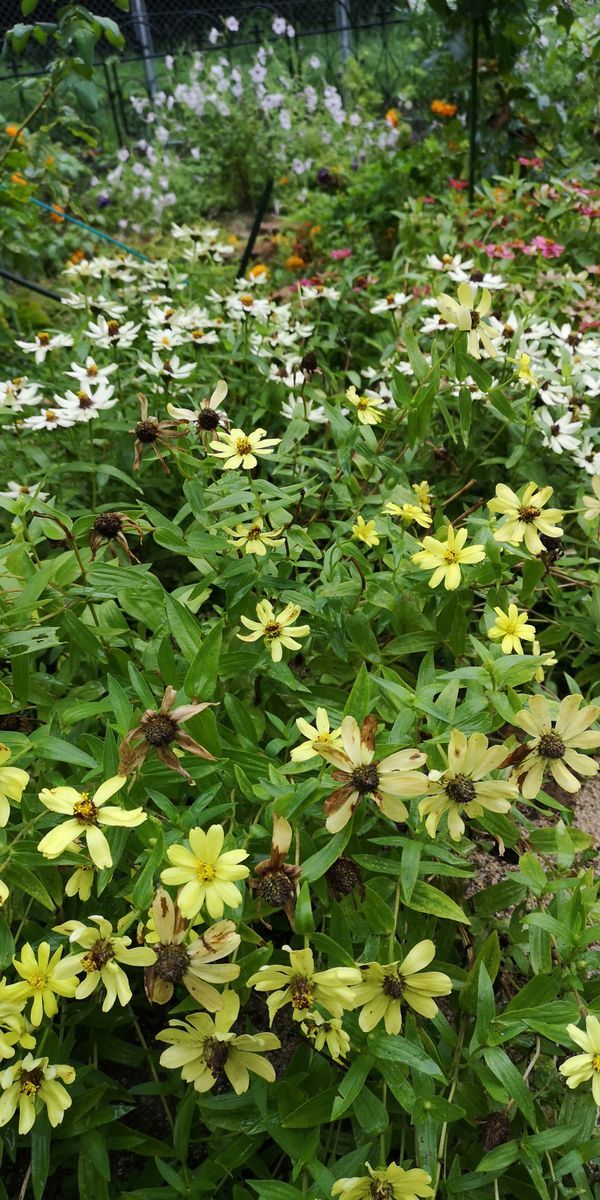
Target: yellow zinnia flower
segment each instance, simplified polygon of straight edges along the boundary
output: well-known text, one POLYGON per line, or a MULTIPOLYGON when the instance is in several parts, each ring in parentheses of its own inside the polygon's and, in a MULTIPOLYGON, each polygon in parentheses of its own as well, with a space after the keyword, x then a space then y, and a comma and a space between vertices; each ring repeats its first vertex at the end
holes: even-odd
POLYGON ((502 514, 503 520, 494 533, 495 540, 507 542, 512 545, 518 545, 524 541, 527 550, 534 555, 542 554, 544 546, 539 535, 561 538, 563 532, 559 523, 564 515, 559 509, 547 509, 545 513, 541 511, 554 492, 551 487, 538 488, 537 484, 531 482, 525 488, 521 497, 505 484, 497 484, 495 497, 487 503, 491 512, 502 514))
POLYGON ((149 966, 156 960, 156 953, 148 947, 131 946, 131 937, 114 935, 111 923, 99 915, 88 918, 98 927, 87 926, 78 921, 66 921, 55 930, 69 935, 69 941, 82 947, 83 953, 69 954, 60 964, 60 972, 84 972, 84 979, 77 983, 75 999, 87 999, 102 983, 107 991, 101 1008, 103 1012, 109 1011, 117 999, 123 1007, 132 999, 132 993, 128 978, 120 964, 135 966, 149 966))
POLYGON ((292 750, 290 756, 293 761, 306 761, 319 755, 319 747, 338 744, 341 736, 341 727, 331 730, 329 718, 326 710, 322 707, 316 707, 315 726, 311 726, 304 718, 296 718, 296 725, 300 733, 307 739, 292 750))
POLYGON ((36 1100, 41 1100, 45 1106, 50 1125, 54 1128, 62 1122, 65 1113, 72 1103, 71 1097, 59 1081, 69 1084, 75 1080, 75 1069, 67 1064, 50 1065, 48 1057, 34 1058, 30 1053, 24 1058, 11 1065, 0 1074, 0 1085, 4 1092, 0 1100, 0 1127, 6 1125, 19 1108, 19 1134, 24 1135, 30 1131, 36 1119, 36 1100))
POLYGON ((528 706, 517 713, 514 719, 515 724, 532 736, 532 740, 512 753, 508 761, 516 764, 513 774, 525 799, 534 799, 542 786, 545 770, 548 766, 557 784, 569 793, 574 793, 582 787, 577 775, 592 777, 598 773, 598 764, 589 756, 578 751, 594 749, 600 746, 600 732, 590 731, 589 726, 600 717, 600 706, 590 705, 581 708, 582 695, 568 695, 560 704, 557 719, 553 725, 547 700, 540 694, 529 698, 528 706))
POLYGON ((488 629, 487 634, 488 638, 495 640, 502 638, 501 648, 503 653, 507 655, 512 653, 523 654, 522 640, 534 642, 536 633, 534 625, 528 624, 528 613, 524 611, 519 613, 517 606, 511 602, 507 613, 499 607, 494 608, 497 618, 496 623, 488 629))
POLYGON ((0 828, 6 826, 10 812, 10 801, 16 802, 20 801, 24 790, 29 780, 29 773, 19 768, 6 766, 11 757, 11 750, 0 742, 0 828))
POLYGON ((237 634, 238 639, 247 642, 253 642, 263 637, 275 663, 282 660, 283 647, 295 650, 302 649, 301 644, 295 638, 308 636, 310 632, 310 625, 293 626, 293 623, 301 613, 300 605, 289 603, 277 616, 270 601, 262 600, 256 606, 257 622, 241 615, 242 624, 253 631, 247 635, 237 634))
POLYGON ((488 324, 484 324, 482 320, 491 309, 491 294, 487 288, 483 288, 479 303, 475 304, 477 286, 468 282, 462 282, 457 289, 458 301, 444 292, 437 299, 437 307, 444 321, 460 330, 467 332, 467 347, 470 355, 478 360, 481 356, 480 347, 490 357, 497 357, 497 350, 492 342, 500 336, 500 331, 488 324))
POLYGON ((375 739, 377 721, 372 715, 365 718, 360 728, 354 717, 346 715, 341 726, 341 747, 323 744, 316 747, 320 755, 335 768, 334 778, 343 784, 325 799, 326 827, 328 832, 336 833, 347 824, 360 801, 370 794, 380 810, 393 821, 405 821, 409 815, 402 799, 422 794, 426 789, 426 782, 419 769, 427 760, 422 752, 414 748, 404 749, 379 761, 375 760, 375 739))
POLYGON ((518 379, 531 385, 537 388, 540 385, 538 380, 531 371, 531 356, 525 352, 521 352, 517 358, 511 358, 509 361, 513 362, 517 368, 517 375, 518 379))
POLYGON ((375 520, 365 521, 363 517, 359 514, 355 523, 352 527, 352 533, 355 539, 362 542, 369 547, 379 545, 380 540, 375 520))
POLYGON ((50 811, 69 816, 70 819, 57 826, 42 838, 37 847, 38 851, 46 858, 56 858, 81 836, 85 836, 88 851, 95 866, 99 869, 113 866, 113 861, 108 841, 99 826, 129 828, 138 826, 146 820, 146 815, 141 808, 129 810, 116 806, 103 807, 108 799, 121 789, 127 781, 127 775, 118 775, 109 779, 99 787, 92 797, 86 792, 80 792, 71 787, 60 787, 42 790, 38 797, 50 811))
POLYGON ((588 1015, 586 1019, 586 1028, 585 1032, 573 1024, 567 1025, 567 1032, 572 1039, 585 1053, 572 1056, 559 1066, 559 1071, 566 1079, 567 1085, 570 1089, 574 1089, 584 1082, 592 1081, 592 1094, 596 1105, 600 1107, 600 1022, 596 1016, 588 1015))
POLYGON ((308 1013, 302 1021, 301 1028, 304 1035, 311 1040, 318 1053, 326 1049, 334 1061, 341 1064, 348 1053, 351 1045, 349 1035, 344 1031, 341 1021, 335 1018, 326 1019, 316 1010, 308 1013))
POLYGON ((388 501, 384 507, 384 513, 391 516, 398 516, 408 522, 415 522, 423 528, 429 528, 432 523, 432 517, 420 505, 407 503, 399 505, 392 501, 388 501))
POLYGON ((188 836, 189 847, 174 845, 167 848, 167 856, 171 866, 162 871, 161 878, 164 883, 181 886, 177 901, 179 909, 184 917, 193 918, 205 905, 211 917, 217 919, 223 916, 225 906, 237 909, 243 900, 233 881, 247 878, 250 868, 240 865, 248 856, 248 852, 240 848, 221 853, 224 840, 224 828, 220 825, 212 825, 206 833, 198 827, 191 829, 188 836))
POLYGON ((420 506, 426 513, 431 513, 433 509, 433 496, 429 489, 428 481, 424 480, 417 484, 411 485, 420 506))
POLYGON ((366 1162, 368 1176, 341 1178, 333 1186, 331 1195, 342 1200, 418 1200, 434 1197, 435 1191, 429 1186, 432 1181, 430 1176, 420 1168, 405 1170, 393 1162, 384 1168, 374 1169, 366 1162))
POLYGON ((170 1043, 170 1047, 161 1054, 160 1062, 163 1067, 181 1069, 182 1080, 192 1084, 197 1092, 204 1093, 210 1090, 223 1072, 238 1096, 249 1088, 249 1071, 269 1082, 275 1081, 275 1071, 271 1063, 263 1057, 264 1052, 280 1048, 281 1043, 276 1035, 268 1033, 238 1035, 231 1030, 239 1014, 240 999, 234 992, 226 992, 223 998, 223 1007, 213 1019, 204 1013, 192 1013, 183 1020, 173 1019, 169 1024, 169 1028, 158 1033, 157 1040, 170 1043))
POLYGON ((589 521, 597 520, 600 516, 600 476, 595 475, 592 479, 591 484, 593 491, 593 495, 588 494, 583 497, 584 508, 583 513, 585 519, 589 521))
POLYGON ((264 523, 262 517, 255 517, 250 524, 246 525, 241 523, 236 526, 235 530, 225 527, 225 532, 231 535, 228 540, 233 545, 239 549, 243 548, 246 554, 255 554, 262 557, 266 555, 267 548, 276 547, 285 543, 285 539, 277 536, 282 532, 283 527, 273 530, 263 530, 264 523))
POLYGON ((485 547, 479 543, 465 549, 467 534, 466 528, 460 528, 457 533, 450 524, 446 531, 446 542, 427 535, 422 542, 422 550, 412 555, 412 561, 425 570, 434 571, 428 585, 433 588, 443 581, 446 590, 455 590, 461 584, 461 564, 473 564, 481 562, 485 557, 485 547))
POLYGON ((265 430, 260 428, 249 434, 238 428, 234 428, 228 432, 224 430, 217 431, 217 439, 211 443, 211 454, 222 459, 221 465, 224 470, 230 470, 242 467, 248 471, 257 465, 257 456, 263 457, 273 454, 274 448, 282 440, 278 438, 264 438, 265 430))
POLYGON ((384 402, 382 398, 376 395, 359 395, 355 386, 353 385, 346 390, 346 396, 349 402, 356 407, 358 422, 365 425, 375 425, 380 423, 382 419, 381 415, 377 410, 384 402))
POLYGON ((323 1008, 334 1017, 341 1018, 345 1009, 355 1008, 355 998, 351 986, 360 982, 361 976, 358 968, 336 967, 321 971, 315 971, 312 949, 292 950, 288 947, 282 947, 289 952, 290 965, 286 966, 275 963, 264 965, 248 979, 247 984, 259 992, 272 992, 267 1001, 271 1025, 277 1012, 287 1004, 291 1004, 295 1019, 302 1020, 306 1012, 316 1004, 323 1008))
POLYGON ((406 1003, 422 1016, 432 1019, 437 1015, 438 1009, 432 997, 448 995, 452 989, 451 978, 440 972, 424 972, 424 968, 431 962, 435 955, 435 944, 428 939, 416 944, 401 962, 394 962, 383 966, 375 962, 361 966, 362 981, 353 990, 357 1006, 362 1006, 359 1021, 360 1028, 367 1033, 373 1030, 380 1021, 384 1021, 386 1032, 391 1035, 398 1035, 402 1027, 401 1003, 406 1003))
POLYGON ((51 957, 48 942, 41 942, 38 948, 37 957, 29 943, 25 943, 21 949, 21 959, 13 958, 13 965, 23 982, 14 985, 14 998, 19 999, 32 999, 30 1018, 32 1025, 37 1026, 41 1024, 44 1014, 50 1018, 54 1017, 58 1010, 57 996, 72 998, 76 992, 78 981, 72 968, 65 969, 66 959, 61 962, 62 948, 57 949, 51 957))
POLYGON ((465 826, 461 813, 465 812, 468 817, 481 817, 485 811, 504 813, 508 812, 512 801, 518 797, 518 789, 515 784, 504 780, 484 779, 506 758, 506 748, 502 745, 489 747, 487 737, 482 733, 476 733, 468 738, 460 730, 452 730, 448 747, 448 768, 444 771, 433 770, 429 772, 427 797, 419 803, 419 815, 427 817, 426 828, 431 837, 435 837, 440 820, 446 814, 449 836, 456 841, 464 834, 465 826))

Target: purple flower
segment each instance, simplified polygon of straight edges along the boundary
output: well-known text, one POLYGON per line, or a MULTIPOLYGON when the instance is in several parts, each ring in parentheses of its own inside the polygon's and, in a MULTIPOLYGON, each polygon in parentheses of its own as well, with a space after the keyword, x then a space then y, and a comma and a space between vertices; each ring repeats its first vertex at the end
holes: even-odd
POLYGON ((228 31, 234 33, 239 30, 239 22, 236 17, 232 16, 228 16, 225 21, 225 26, 228 31))
POLYGON ((97 205, 100 210, 106 207, 110 204, 110 196, 108 192, 105 191, 98 194, 97 201, 97 205))

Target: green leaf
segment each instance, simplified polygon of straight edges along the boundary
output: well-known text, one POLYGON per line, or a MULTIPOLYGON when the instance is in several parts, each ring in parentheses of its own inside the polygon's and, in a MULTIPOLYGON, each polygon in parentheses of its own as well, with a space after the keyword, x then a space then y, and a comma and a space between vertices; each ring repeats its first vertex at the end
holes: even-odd
POLYGON ((31 745, 37 750, 40 757, 54 761, 69 763, 88 768, 93 768, 97 766, 95 759, 66 740, 47 734, 43 728, 39 728, 32 733, 30 737, 31 745))
POLYGON ((403 848, 400 867, 400 879, 403 899, 408 905, 411 901, 418 878, 422 849, 422 844, 415 840, 410 840, 403 848))
POLYGON ((520 1146, 518 1141, 512 1140, 501 1145, 484 1155, 478 1164, 477 1171, 499 1174, 516 1161, 520 1153, 520 1146))
POLYGON ((199 624, 187 609, 171 595, 165 595, 164 599, 167 618, 171 631, 184 656, 193 663, 201 646, 202 639, 199 624))
POLYGON ((399 1062, 405 1064, 415 1071, 443 1079, 443 1073, 439 1065, 418 1045, 399 1035, 389 1035, 382 1031, 378 1031, 370 1036, 368 1040, 369 1051, 378 1059, 384 1061, 399 1062))
POLYGON ((430 914, 446 920, 450 920, 464 924, 470 924, 469 919, 461 908, 447 895, 432 885, 419 881, 414 886, 410 900, 406 902, 407 906, 416 911, 430 914))
POLYGON ((500 964, 500 948, 498 934, 495 929, 486 939, 480 949, 461 989, 459 1000, 459 1007, 464 1011, 474 1015, 477 1011, 477 1003, 479 983, 479 970, 481 965, 485 966, 488 978, 491 983, 495 980, 500 964))
POLYGON ((277 1181, 255 1180, 248 1180, 248 1184, 257 1194, 260 1200, 302 1200, 302 1193, 297 1189, 289 1184, 277 1181))
POLYGON ((535 1129, 537 1124, 533 1102, 531 1094, 519 1071, 505 1052, 499 1047, 485 1047, 484 1052, 484 1058, 489 1068, 501 1084, 507 1095, 507 1099, 513 1100, 531 1126, 535 1129))
POLYGON ((351 825, 347 824, 345 828, 331 838, 322 848, 307 859, 302 865, 302 876, 309 884, 321 878, 337 859, 342 855, 351 835, 351 825))
POLYGON ((361 666, 348 698, 344 711, 344 716, 350 715, 354 717, 360 725, 363 720, 369 713, 369 701, 370 689, 369 676, 364 661, 361 666))
POLYGON ((360 1094, 364 1084, 373 1065, 374 1059, 368 1055, 362 1054, 354 1060, 346 1073, 338 1090, 338 1094, 335 1098, 331 1114, 331 1119, 336 1120, 340 1117, 349 1109, 360 1094))
POLYGON ((210 699, 214 694, 216 688, 222 643, 223 621, 219 621, 203 640, 199 650, 189 668, 184 681, 184 690, 189 697, 197 697, 201 700, 210 699))
POLYGON ((297 900, 295 912, 295 924, 297 932, 302 935, 310 934, 314 931, 315 927, 312 910, 310 892, 308 883, 305 879, 301 885, 297 900))
POLYGON ((31 1178, 34 1200, 41 1200, 44 1194, 50 1167, 50 1154, 51 1130, 47 1117, 44 1112, 36 1120, 30 1134, 31 1144, 31 1178))

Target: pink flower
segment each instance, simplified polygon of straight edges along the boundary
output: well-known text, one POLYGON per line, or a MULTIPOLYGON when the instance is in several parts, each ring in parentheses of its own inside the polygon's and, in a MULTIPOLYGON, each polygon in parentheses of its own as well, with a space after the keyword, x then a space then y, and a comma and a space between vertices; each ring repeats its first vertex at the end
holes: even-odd
POLYGON ((527 255, 531 256, 539 252, 546 259, 560 257, 566 247, 549 239, 541 235, 536 235, 529 244, 522 247, 522 252, 527 255))
POLYGON ((352 254, 352 250, 349 248, 340 248, 331 250, 330 255, 331 258, 337 260, 341 260, 349 258, 352 254))
POLYGON ((468 187, 468 183, 467 181, 450 177, 448 182, 450 187, 455 190, 462 191, 468 187))
POLYGON ((518 163, 524 166, 533 168, 538 170, 543 168, 544 164, 543 160, 537 156, 530 158, 523 156, 518 156, 518 163))
POLYGON ((423 196, 419 198, 423 204, 432 205, 436 203, 435 198, 428 196, 423 196))

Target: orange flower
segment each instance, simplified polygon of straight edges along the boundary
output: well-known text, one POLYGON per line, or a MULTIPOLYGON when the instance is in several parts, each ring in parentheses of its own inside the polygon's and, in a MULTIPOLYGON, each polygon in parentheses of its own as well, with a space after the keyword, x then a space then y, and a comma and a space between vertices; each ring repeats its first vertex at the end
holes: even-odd
POLYGON ((300 255, 292 254, 285 260, 285 266, 290 270, 298 270, 304 268, 306 265, 305 261, 300 255))
POLYGON ((64 221, 64 217, 60 214, 64 213, 65 209, 61 206, 57 204, 53 205, 53 210, 50 214, 50 219, 56 223, 60 223, 64 221))
POLYGON ((433 114, 441 117, 450 118, 456 114, 457 110, 457 105, 436 99, 432 101, 430 108, 433 114))
POLYGON ((249 272, 249 277, 255 279, 261 279, 266 280, 269 276, 269 268, 264 264, 258 263, 253 266, 249 272))
POLYGON ((309 231, 309 236, 312 238, 316 237, 321 230, 321 225, 318 224, 311 227, 309 231))
POLYGON ((20 131, 20 127, 15 124, 7 124, 5 127, 5 131, 9 138, 13 138, 17 137, 20 142, 24 140, 23 134, 20 131))
POLYGON ((398 111, 394 108, 390 108, 385 115, 385 122, 389 125, 395 128, 398 124, 399 116, 398 111))
POLYGON ((235 246, 239 244, 239 238, 234 234, 230 234, 226 239, 226 243, 230 245, 235 246))
POLYGON ((71 264, 75 265, 82 261, 82 260, 86 258, 86 254, 84 250, 78 247, 73 253, 68 260, 71 264))
POLYGON ((28 186, 28 181, 21 173, 17 172, 11 175, 11 182, 23 186, 28 186))
POLYGON ((287 185, 289 181, 289 177, 286 175, 284 175, 279 178, 279 183, 282 187, 283 186, 287 185))

